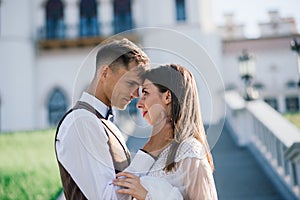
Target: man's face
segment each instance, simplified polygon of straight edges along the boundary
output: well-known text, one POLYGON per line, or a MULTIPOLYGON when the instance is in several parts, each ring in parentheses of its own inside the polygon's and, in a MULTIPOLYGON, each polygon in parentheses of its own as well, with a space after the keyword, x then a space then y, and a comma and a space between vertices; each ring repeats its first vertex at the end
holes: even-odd
POLYGON ((133 98, 137 98, 139 96, 138 92, 139 86, 141 83, 140 79, 138 75, 137 65, 133 62, 129 64, 129 71, 122 67, 120 68, 116 71, 111 73, 111 80, 109 84, 108 84, 110 96, 111 96, 111 105, 119 109, 124 110, 133 98))

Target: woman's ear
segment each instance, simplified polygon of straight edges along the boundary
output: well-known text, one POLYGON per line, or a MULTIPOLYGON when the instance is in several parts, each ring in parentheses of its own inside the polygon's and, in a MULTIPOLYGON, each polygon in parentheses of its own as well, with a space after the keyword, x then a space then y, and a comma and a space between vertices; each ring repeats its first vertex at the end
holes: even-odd
POLYGON ((168 89, 164 94, 164 100, 167 106, 169 104, 172 102, 172 96, 170 91, 168 89))

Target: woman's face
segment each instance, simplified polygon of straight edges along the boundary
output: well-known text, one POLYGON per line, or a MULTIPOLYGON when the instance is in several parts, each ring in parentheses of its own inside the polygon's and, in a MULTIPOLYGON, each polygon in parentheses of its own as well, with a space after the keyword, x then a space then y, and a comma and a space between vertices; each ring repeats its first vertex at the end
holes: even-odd
POLYGON ((158 88, 150 81, 146 78, 142 87, 142 95, 138 103, 137 102, 137 106, 142 112, 142 116, 146 119, 149 124, 154 125, 159 123, 163 118, 164 120, 167 115, 168 107, 169 104, 170 106, 170 100, 167 99, 168 91, 164 93, 159 92, 158 88))

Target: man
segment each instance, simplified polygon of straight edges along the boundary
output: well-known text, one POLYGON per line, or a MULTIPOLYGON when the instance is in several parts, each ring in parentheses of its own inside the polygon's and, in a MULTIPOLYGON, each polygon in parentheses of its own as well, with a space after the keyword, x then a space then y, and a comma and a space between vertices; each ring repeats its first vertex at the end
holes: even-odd
POLYGON ((118 129, 108 120, 109 112, 113 106, 119 109, 125 109, 132 99, 139 97, 138 90, 140 83, 139 76, 145 69, 149 60, 143 51, 127 39, 109 41, 100 47, 96 57, 96 69, 94 77, 87 90, 81 97, 80 101, 65 115, 59 124, 57 129, 55 146, 56 154, 65 195, 66 199, 131 199, 131 197, 124 195, 120 195, 115 192, 116 188, 112 183, 116 173, 124 170, 132 172, 138 172, 147 171, 155 161, 149 154, 139 150, 129 167, 130 159, 130 155, 123 139, 118 129))

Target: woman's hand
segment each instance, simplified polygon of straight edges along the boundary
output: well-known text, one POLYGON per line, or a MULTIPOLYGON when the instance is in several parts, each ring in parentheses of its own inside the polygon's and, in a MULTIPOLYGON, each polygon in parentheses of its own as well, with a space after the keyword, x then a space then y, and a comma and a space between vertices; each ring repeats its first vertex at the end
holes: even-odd
POLYGON ((145 199, 147 194, 147 190, 141 185, 139 177, 134 175, 134 174, 127 172, 121 172, 116 175, 117 179, 113 180, 113 184, 117 186, 123 187, 123 189, 117 190, 118 193, 123 194, 128 194, 132 196, 138 200, 143 200, 145 199))

